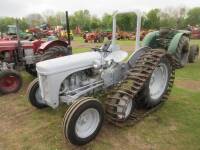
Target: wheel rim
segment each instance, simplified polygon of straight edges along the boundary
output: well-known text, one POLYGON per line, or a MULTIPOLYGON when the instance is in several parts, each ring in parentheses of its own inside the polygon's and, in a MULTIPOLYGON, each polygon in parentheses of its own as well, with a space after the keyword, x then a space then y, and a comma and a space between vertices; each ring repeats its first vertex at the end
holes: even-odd
POLYGON ((75 132, 78 137, 82 138, 86 138, 93 134, 97 128, 100 122, 100 117, 99 113, 96 109, 92 108, 90 108, 88 109, 83 112, 82 113, 77 120, 75 126, 75 132))
POLYGON ((11 75, 4 77, 0 79, 0 84, 1 88, 6 90, 7 91, 11 92, 16 90, 18 87, 20 83, 19 79, 15 76, 14 75, 11 75))
POLYGON ((151 76, 149 87, 150 93, 151 98, 155 100, 161 97, 162 95, 165 90, 166 86, 168 82, 168 69, 166 65, 167 64, 162 63, 161 62, 157 68, 156 66, 156 68, 153 72, 151 76))
POLYGON ((45 103, 42 98, 41 93, 41 91, 39 87, 38 87, 35 93, 35 97, 38 103, 42 104, 46 104, 45 103))
MULTIPOLYGON (((123 115, 120 114, 118 116, 119 119, 125 119, 128 118, 128 116, 130 115, 132 109, 132 106, 133 106, 132 100, 131 100, 127 103, 126 110, 125 110, 125 114, 123 115)), ((125 100, 129 100, 129 98, 126 96, 123 97, 123 99, 119 101, 119 103, 118 104, 125 107, 126 104, 126 101, 125 100), (125 100, 122 100, 125 99, 125 100)), ((122 107, 117 107, 117 112, 122 113, 123 112, 123 108, 122 107)))

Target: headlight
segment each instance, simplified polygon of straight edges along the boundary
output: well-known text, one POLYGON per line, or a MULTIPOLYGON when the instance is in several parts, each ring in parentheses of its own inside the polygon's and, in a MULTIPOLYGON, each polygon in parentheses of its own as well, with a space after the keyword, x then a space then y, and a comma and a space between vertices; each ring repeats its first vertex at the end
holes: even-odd
POLYGON ((95 60, 93 65, 94 69, 100 69, 101 67, 101 62, 99 60, 95 60))

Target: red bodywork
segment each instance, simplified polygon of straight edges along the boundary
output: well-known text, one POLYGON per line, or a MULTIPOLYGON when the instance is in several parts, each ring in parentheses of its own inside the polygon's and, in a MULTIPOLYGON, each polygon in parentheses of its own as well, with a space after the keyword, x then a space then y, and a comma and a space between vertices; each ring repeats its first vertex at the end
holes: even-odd
POLYGON ((192 30, 191 33, 191 38, 196 39, 200 39, 200 29, 196 30, 192 30))
MULTIPOLYGON (((34 54, 40 53, 44 53, 44 51, 51 47, 56 46, 62 46, 66 47, 69 45, 64 41, 57 40, 53 41, 48 41, 48 42, 41 40, 37 40, 33 41, 20 41, 20 43, 22 47, 24 50, 25 52, 27 48, 28 50, 32 49, 34 54)), ((13 60, 12 55, 13 57, 13 53, 18 47, 18 41, 16 40, 5 40, 1 39, 0 42, 0 57, 1 55, 1 54, 6 52, 9 53, 10 59, 9 61, 11 61, 13 60)))
POLYGON ((200 27, 196 26, 188 26, 188 28, 187 28, 191 33, 191 38, 194 39, 200 39, 200 27))
MULTIPOLYGON (((0 40, 0 53, 4 51, 11 51, 16 50, 16 49, 18 46, 18 41, 16 40, 0 40)), ((36 40, 31 42, 29 41, 23 41, 19 42, 22 44, 23 49, 33 49, 34 52, 36 52, 41 45, 41 44, 45 42, 45 41, 40 40, 36 40)))
POLYGON ((96 43, 101 37, 104 37, 104 34, 100 32, 92 32, 90 33, 84 33, 83 38, 85 41, 86 42, 92 42, 96 43))

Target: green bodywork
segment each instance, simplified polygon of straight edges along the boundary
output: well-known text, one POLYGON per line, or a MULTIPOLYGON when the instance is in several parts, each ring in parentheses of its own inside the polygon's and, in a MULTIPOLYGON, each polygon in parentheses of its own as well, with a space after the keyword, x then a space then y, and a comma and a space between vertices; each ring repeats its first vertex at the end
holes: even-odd
MULTIPOLYGON (((17 29, 16 25, 8 25, 8 30, 7 34, 10 35, 17 35, 17 29)), ((24 32, 20 30, 19 29, 19 34, 20 38, 24 39, 30 36, 31 36, 31 34, 24 32)))
POLYGON ((167 50, 167 52, 171 54, 175 54, 180 40, 182 37, 183 36, 190 36, 190 32, 185 30, 170 30, 168 33, 161 37, 159 31, 150 32, 150 33, 146 35, 143 41, 143 46, 147 46, 155 49, 157 48, 161 48, 167 50))

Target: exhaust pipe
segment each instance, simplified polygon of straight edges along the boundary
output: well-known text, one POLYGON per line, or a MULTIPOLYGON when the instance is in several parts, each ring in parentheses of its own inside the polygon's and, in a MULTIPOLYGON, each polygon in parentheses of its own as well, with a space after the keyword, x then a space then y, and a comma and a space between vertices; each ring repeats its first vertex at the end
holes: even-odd
POLYGON ((68 44, 71 45, 70 32, 69 22, 68 11, 66 11, 66 26, 68 38, 68 44))

